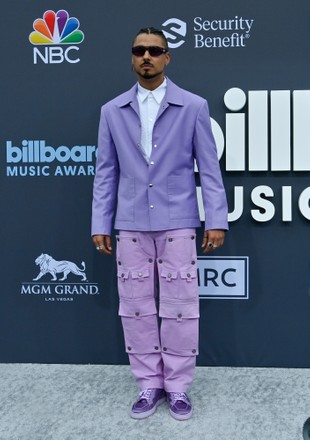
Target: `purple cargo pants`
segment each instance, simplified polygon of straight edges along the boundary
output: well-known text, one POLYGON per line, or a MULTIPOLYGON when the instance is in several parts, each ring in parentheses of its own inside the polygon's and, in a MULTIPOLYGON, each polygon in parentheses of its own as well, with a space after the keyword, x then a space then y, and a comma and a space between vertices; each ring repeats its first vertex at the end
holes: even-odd
POLYGON ((117 237, 117 245, 118 287, 120 300, 119 311, 123 326, 126 349, 129 359, 132 372, 140 389, 153 388, 163 388, 168 392, 186 392, 193 379, 198 345, 199 301, 197 283, 197 265, 196 238, 194 229, 178 229, 161 232, 149 232, 121 231, 117 237), (157 303, 159 308, 160 321, 157 315, 157 303), (160 293, 158 298, 158 283, 160 293))

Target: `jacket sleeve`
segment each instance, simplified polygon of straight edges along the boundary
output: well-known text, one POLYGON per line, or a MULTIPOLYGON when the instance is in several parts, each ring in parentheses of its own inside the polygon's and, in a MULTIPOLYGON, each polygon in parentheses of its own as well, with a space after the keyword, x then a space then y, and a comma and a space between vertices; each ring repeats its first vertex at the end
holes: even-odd
POLYGON ((205 230, 216 229, 228 230, 228 212, 226 195, 224 187, 214 138, 212 132, 209 111, 207 102, 204 100, 199 110, 196 121, 194 137, 194 152, 199 171, 203 202, 205 214, 205 230))
POLYGON ((119 167, 116 149, 112 138, 105 113, 106 109, 104 105, 101 110, 101 116, 99 125, 97 158, 96 163, 96 171, 94 180, 93 191, 92 214, 92 221, 91 234, 111 235, 112 223, 116 206, 116 200, 119 177, 119 167))

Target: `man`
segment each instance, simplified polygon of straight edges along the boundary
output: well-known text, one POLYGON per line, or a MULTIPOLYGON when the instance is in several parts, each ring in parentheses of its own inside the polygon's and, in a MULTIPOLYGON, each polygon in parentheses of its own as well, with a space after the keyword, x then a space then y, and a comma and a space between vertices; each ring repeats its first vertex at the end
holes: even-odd
POLYGON ((140 389, 139 397, 132 407, 131 416, 139 420, 153 414, 158 406, 167 399, 170 413, 176 420, 186 420, 192 416, 192 405, 186 391, 192 382, 198 348, 198 334, 199 300, 197 290, 197 280, 195 228, 200 226, 197 201, 194 168, 194 158, 198 163, 205 213, 205 231, 202 244, 203 251, 208 252, 223 244, 227 221, 227 205, 206 100, 178 87, 163 74, 170 61, 170 55, 166 39, 162 32, 153 28, 139 30, 133 42, 132 53, 132 66, 138 77, 138 83, 132 88, 106 104, 102 108, 99 130, 98 153, 93 196, 92 239, 98 251, 108 255, 112 254, 111 234, 112 220, 116 210, 115 228, 119 230, 116 253, 118 272, 118 286, 120 301, 119 313, 122 322, 126 347, 132 372, 140 389), (157 316, 156 297, 156 283, 159 283, 159 306, 160 328, 157 316))

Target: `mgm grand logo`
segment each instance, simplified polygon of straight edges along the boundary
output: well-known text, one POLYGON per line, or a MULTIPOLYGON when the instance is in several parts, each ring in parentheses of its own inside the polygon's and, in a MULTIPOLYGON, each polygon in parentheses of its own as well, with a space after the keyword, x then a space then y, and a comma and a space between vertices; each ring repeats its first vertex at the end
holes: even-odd
POLYGON ((21 295, 33 295, 43 297, 45 301, 73 301, 75 297, 99 295, 98 283, 90 283, 87 278, 85 262, 83 260, 79 266, 73 262, 65 260, 58 261, 47 254, 43 253, 34 260, 39 269, 38 275, 30 282, 22 283, 21 290, 21 295))

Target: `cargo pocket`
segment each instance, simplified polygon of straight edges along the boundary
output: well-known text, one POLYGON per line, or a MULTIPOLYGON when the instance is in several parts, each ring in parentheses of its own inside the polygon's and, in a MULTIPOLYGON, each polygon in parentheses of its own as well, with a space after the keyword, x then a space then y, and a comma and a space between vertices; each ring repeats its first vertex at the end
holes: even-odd
POLYGON ((160 270, 159 274, 160 274, 159 278, 160 290, 160 297, 163 298, 177 299, 178 297, 178 272, 165 267, 161 267, 160 270))
POLYGON ((164 353, 182 356, 196 356, 198 352, 199 324, 199 303, 197 302, 186 304, 169 304, 165 303, 160 305, 160 316, 162 317, 161 330, 161 336, 162 350, 164 353))
POLYGON ((191 266, 190 268, 181 270, 180 272, 168 268, 163 265, 160 269, 160 292, 161 298, 173 299, 178 300, 192 301, 198 298, 198 291, 197 272, 196 267, 191 266))
POLYGON ((118 281, 118 288, 119 296, 125 298, 132 298, 131 285, 130 287, 129 278, 129 271, 125 269, 118 269, 117 275, 118 281))
POLYGON ((148 300, 136 302, 130 301, 132 302, 120 301, 119 314, 121 317, 123 327, 125 342, 125 348, 127 353, 132 354, 143 354, 160 352, 161 350, 159 336, 157 313, 155 302, 152 298, 148 300))
POLYGON ((154 269, 150 267, 146 267, 139 270, 130 270, 122 268, 118 268, 118 289, 120 298, 131 299, 152 297, 153 293, 151 277, 151 272, 154 269))
POLYGON ((182 270, 180 273, 179 297, 179 299, 190 300, 192 300, 198 298, 198 288, 197 271, 195 266, 194 270, 192 267, 187 270, 182 270))

